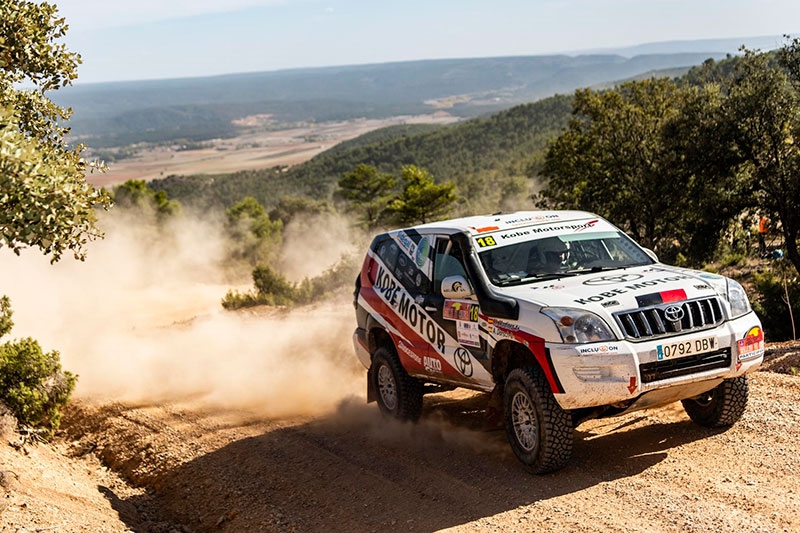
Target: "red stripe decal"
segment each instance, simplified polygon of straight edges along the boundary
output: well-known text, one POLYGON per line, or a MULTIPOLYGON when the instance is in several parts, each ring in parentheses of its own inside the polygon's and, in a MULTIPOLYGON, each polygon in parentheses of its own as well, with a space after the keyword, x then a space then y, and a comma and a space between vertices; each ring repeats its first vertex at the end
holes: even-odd
POLYGON ((687 298, 686 294, 684 289, 676 289, 674 290, 666 291, 659 293, 662 299, 662 303, 669 303, 673 302, 686 300, 687 298))

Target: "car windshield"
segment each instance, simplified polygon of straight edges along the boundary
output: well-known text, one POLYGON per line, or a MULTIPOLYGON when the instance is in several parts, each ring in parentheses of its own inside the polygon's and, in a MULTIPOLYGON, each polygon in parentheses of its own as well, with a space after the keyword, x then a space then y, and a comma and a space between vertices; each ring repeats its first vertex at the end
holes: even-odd
POLYGON ((480 237, 475 240, 482 248, 479 255, 483 267, 492 283, 499 286, 513 285, 582 274, 652 264, 654 260, 649 256, 625 234, 615 229, 611 231, 576 231, 539 238, 540 233, 518 230, 513 233, 508 232, 489 237, 480 237), (495 243, 491 246, 484 246, 488 242, 495 243), (525 235, 532 235, 527 240, 525 235))

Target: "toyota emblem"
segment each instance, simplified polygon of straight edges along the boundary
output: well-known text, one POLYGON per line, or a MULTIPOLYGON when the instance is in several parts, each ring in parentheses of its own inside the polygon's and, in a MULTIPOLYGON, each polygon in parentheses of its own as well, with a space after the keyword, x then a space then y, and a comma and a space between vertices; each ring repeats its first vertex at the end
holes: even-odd
POLYGON ((471 377, 473 373, 472 363, 470 355, 468 351, 460 347, 456 349, 454 356, 455 356, 455 363, 458 370, 466 377, 471 377))
POLYGON ((683 319, 684 313, 683 309, 678 306, 672 305, 664 309, 664 314, 666 319, 671 322, 677 322, 683 319))

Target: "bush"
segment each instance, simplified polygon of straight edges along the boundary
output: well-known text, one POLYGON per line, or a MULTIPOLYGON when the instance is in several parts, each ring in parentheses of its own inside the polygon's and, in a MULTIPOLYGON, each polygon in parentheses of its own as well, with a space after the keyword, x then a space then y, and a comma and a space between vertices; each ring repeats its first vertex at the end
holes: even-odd
MULTIPOLYGON (((62 408, 67 402, 75 386, 76 378, 72 373, 61 370, 58 351, 44 353, 36 340, 29 338, 0 344, 0 401, 4 403, 14 415, 20 424, 42 430, 45 436, 50 436, 59 426, 62 408)), ((0 336, 8 333, 13 325, 9 300, 5 296, 0 299, 0 336)))
POLYGON ((21 424, 44 430, 45 434, 49 436, 59 427, 62 407, 66 404, 75 386, 76 378, 72 373, 61 370, 58 351, 43 352, 37 341, 30 338, 20 340, 0 345, 0 398, 9 408, 21 424))
POLYGON ((229 290, 226 294, 221 303, 224 309, 233 310, 261 305, 275 305, 274 301, 270 298, 261 295, 255 291, 241 292, 234 290, 229 290))
POLYGON ((258 266, 253 272, 254 290, 242 293, 235 291, 228 291, 222 302, 223 307, 230 310, 261 305, 274 305, 289 306, 310 304, 321 300, 340 288, 352 283, 357 271, 357 266, 352 257, 346 256, 318 276, 311 278, 306 278, 298 284, 289 282, 282 274, 265 265, 258 266))
POLYGON ((351 285, 356 276, 358 266, 352 257, 348 256, 344 256, 335 264, 318 276, 311 278, 305 278, 300 284, 296 291, 298 303, 306 304, 321 300, 339 288, 346 286, 351 285))

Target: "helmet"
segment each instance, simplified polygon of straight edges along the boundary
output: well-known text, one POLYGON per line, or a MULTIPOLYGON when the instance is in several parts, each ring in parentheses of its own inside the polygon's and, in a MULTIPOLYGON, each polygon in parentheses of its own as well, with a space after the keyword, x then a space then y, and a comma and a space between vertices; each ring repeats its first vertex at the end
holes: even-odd
POLYGON ((566 244, 557 237, 551 237, 553 238, 544 239, 538 246, 540 252, 544 258, 545 262, 550 264, 561 263, 563 260, 562 254, 568 252, 568 248, 566 244))

